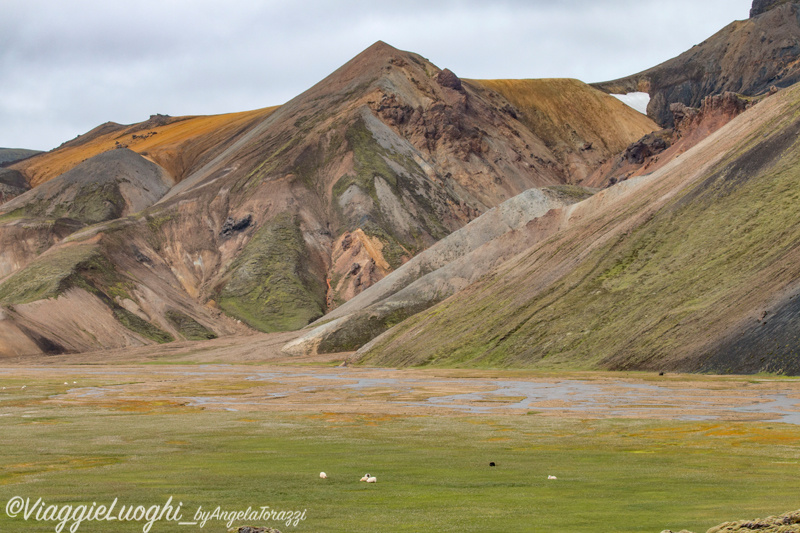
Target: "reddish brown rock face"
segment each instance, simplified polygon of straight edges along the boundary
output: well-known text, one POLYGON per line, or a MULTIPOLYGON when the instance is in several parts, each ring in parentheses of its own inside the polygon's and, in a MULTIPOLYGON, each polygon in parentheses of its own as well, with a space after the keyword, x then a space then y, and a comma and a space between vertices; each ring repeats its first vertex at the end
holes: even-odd
POLYGON ((800 4, 779 0, 757 0, 753 6, 753 17, 748 20, 734 22, 690 50, 655 67, 622 79, 596 84, 600 88, 611 93, 625 93, 645 89, 651 96, 647 114, 664 127, 673 127, 673 118, 670 107, 675 102, 691 107, 699 107, 706 97, 728 91, 750 96, 757 96, 768 92, 773 85, 782 89, 800 81, 800 4))

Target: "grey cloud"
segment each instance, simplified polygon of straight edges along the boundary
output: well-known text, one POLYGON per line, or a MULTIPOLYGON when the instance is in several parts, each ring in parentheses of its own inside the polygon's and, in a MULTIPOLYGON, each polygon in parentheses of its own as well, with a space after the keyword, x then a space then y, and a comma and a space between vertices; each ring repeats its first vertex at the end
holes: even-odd
POLYGON ((590 82, 612 79, 650 67, 691 47, 733 20, 747 17, 750 0, 675 0, 667 4, 653 0, 613 0, 609 1, 469 0, 408 0, 387 10, 385 4, 358 0, 287 2, 184 0, 140 0, 126 3, 91 0, 0 2, 0 146, 51 148, 105 121, 136 122, 156 112, 175 115, 229 112, 280 104, 306 89, 378 39, 418 53, 464 77, 491 78, 576 77, 590 82))

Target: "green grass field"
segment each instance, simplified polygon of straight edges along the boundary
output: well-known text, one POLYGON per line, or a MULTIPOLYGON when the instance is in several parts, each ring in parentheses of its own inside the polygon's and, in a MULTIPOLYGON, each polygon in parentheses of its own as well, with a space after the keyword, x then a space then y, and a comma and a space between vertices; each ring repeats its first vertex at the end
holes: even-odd
MULTIPOLYGON (((800 507, 800 427, 785 424, 562 419, 534 414, 511 416, 404 416, 210 411, 161 403, 127 403, 114 408, 52 405, 46 399, 53 391, 43 384, 34 403, 19 402, 18 393, 1 395, 0 484, 0 532, 54 531, 55 523, 10 519, 3 510, 13 496, 41 498, 49 504, 109 504, 117 497, 120 504, 151 506, 164 503, 170 496, 183 503, 183 520, 190 520, 198 506, 234 510, 267 506, 277 510, 307 510, 306 519, 295 527, 276 522, 257 523, 286 531, 347 532, 425 531, 538 532, 644 532, 686 528, 701 532, 723 521, 779 513, 800 507), (357 481, 366 471, 379 478, 373 486, 357 481), (325 471, 330 479, 319 480, 319 471, 325 471)), ((207 522, 203 528, 162 521, 154 524, 151 532, 227 531, 225 522, 207 522)), ((82 523, 79 532, 140 532, 144 523, 82 523)))

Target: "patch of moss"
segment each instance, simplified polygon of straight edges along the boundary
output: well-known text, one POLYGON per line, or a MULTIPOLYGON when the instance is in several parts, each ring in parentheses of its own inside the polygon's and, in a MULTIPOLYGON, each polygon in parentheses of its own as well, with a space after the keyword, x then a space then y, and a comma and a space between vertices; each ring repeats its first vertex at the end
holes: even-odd
POLYGON ((130 292, 133 288, 132 282, 120 276, 115 267, 108 258, 100 254, 95 254, 79 265, 67 281, 70 286, 76 286, 107 299, 109 304, 116 305, 115 299, 132 299, 130 292))
POLYGON ((112 310, 116 319, 124 326, 128 329, 160 344, 162 344, 174 341, 174 337, 151 323, 144 320, 135 314, 121 307, 116 306, 112 310))
POLYGON ((255 234, 231 267, 218 299, 221 308, 230 315, 240 319, 252 327, 267 332, 292 330, 301 328, 324 314, 326 286, 310 270, 311 261, 298 221, 291 214, 283 213, 266 222, 255 234))
POLYGON ((232 193, 237 193, 248 188, 264 179, 272 171, 278 166, 281 160, 281 156, 299 144, 302 140, 304 136, 298 135, 289 137, 284 135, 278 138, 268 140, 265 146, 258 147, 260 152, 270 154, 257 165, 243 178, 236 183, 232 189, 232 193), (277 143, 282 143, 279 147, 273 148, 277 143))
POLYGON ((356 316, 349 319, 346 327, 338 328, 322 340, 318 348, 319 353, 336 353, 356 350, 392 327, 400 323, 409 317, 429 307, 431 302, 422 302, 414 306, 404 306, 384 314, 378 313, 361 312, 356 316))
POLYGON ((145 218, 149 231, 146 236, 148 242, 155 250, 160 251, 164 241, 163 230, 164 226, 170 223, 178 218, 178 213, 174 211, 161 210, 161 211, 147 214, 145 218))
POLYGON ((177 310, 169 309, 164 316, 172 323, 182 336, 188 340, 208 340, 218 338, 215 333, 196 321, 191 317, 177 310))
POLYGON ((25 208, 18 208, 14 210, 0 215, 0 223, 3 223, 23 218, 27 216, 27 212, 26 212, 25 208))
POLYGON ((404 259, 412 257, 419 250, 414 246, 410 250, 405 248, 395 236, 383 227, 386 227, 368 219, 363 222, 361 227, 365 234, 371 237, 379 239, 383 244, 382 255, 393 269, 399 268, 403 263, 404 259))
POLYGON ((307 188, 311 190, 317 190, 323 183, 319 176, 319 171, 323 164, 323 152, 318 146, 308 145, 295 160, 292 167, 292 171, 307 188))
POLYGON ((105 182, 107 183, 90 184, 82 187, 64 213, 59 214, 56 216, 72 218, 90 224, 119 218, 123 213, 125 206, 125 202, 119 189, 119 184, 115 182, 105 182))
POLYGON ((111 309, 116 319, 126 328, 158 343, 172 342, 175 338, 167 332, 120 306, 117 302, 124 299, 133 300, 131 293, 134 287, 133 282, 119 274, 115 266, 105 255, 95 254, 79 265, 66 281, 67 286, 79 287, 96 296, 111 309))
POLYGON ((118 183, 110 181, 99 183, 88 183, 82 186, 76 191, 74 199, 54 205, 48 200, 44 199, 29 202, 22 209, 25 216, 44 218, 67 218, 77 220, 89 225, 121 217, 125 207, 125 201, 120 192, 118 183))
POLYGON ((169 222, 176 219, 178 215, 173 211, 167 212, 163 211, 145 216, 147 224, 151 232, 156 233, 160 232, 163 226, 169 222))
POLYGON ((130 299, 131 282, 118 274, 115 267, 108 258, 101 254, 99 248, 93 245, 77 245, 63 247, 38 258, 25 268, 8 278, 0 287, 0 302, 9 305, 17 305, 57 297, 70 288, 75 287, 83 289, 96 296, 108 306, 121 324, 131 330, 159 343, 175 340, 171 335, 121 307, 116 303, 116 299, 130 299))
POLYGON ((70 286, 69 280, 80 266, 98 255, 97 247, 90 245, 64 247, 39 257, 26 267, 8 278, 0 287, 0 302, 13 305, 29 303, 34 301, 56 297, 70 286))
POLYGON ((594 192, 583 187, 575 185, 557 185, 553 186, 544 187, 545 190, 554 192, 559 195, 567 198, 577 203, 593 196, 594 192))

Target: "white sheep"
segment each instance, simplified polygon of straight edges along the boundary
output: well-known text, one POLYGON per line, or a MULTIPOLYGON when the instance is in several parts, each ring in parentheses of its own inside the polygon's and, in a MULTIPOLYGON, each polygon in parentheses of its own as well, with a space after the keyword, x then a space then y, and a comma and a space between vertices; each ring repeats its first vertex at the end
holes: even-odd
POLYGON ((359 480, 362 482, 366 482, 369 477, 371 477, 369 473, 367 473, 359 480))
POLYGON ((327 479, 328 476, 327 475, 325 472, 320 472, 319 477, 322 479, 327 479))
POLYGON ((377 483, 377 478, 373 476, 371 476, 366 479, 367 484, 368 483, 377 483))
POLYGON ((548 480, 557 480, 557 477, 552 475, 548 475, 548 480))

